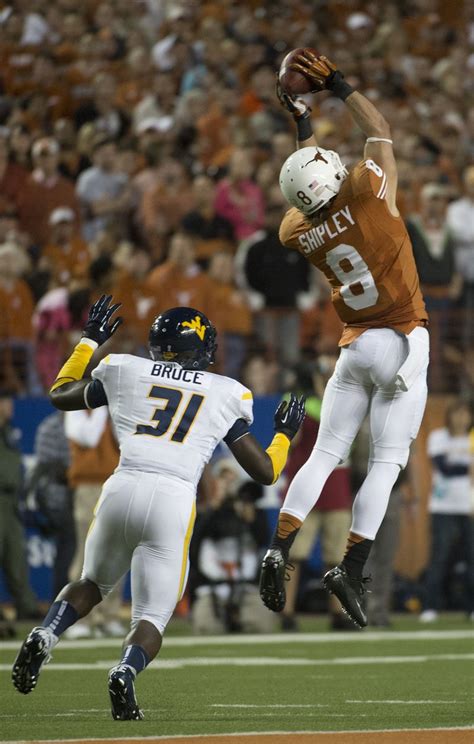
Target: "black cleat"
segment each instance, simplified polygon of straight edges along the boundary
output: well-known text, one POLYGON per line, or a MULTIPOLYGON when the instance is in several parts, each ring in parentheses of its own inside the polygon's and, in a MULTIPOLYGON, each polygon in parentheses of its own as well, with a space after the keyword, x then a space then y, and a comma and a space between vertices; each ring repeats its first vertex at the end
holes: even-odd
POLYGON ((294 569, 285 559, 282 552, 279 548, 272 548, 267 551, 262 562, 259 591, 261 599, 267 608, 275 612, 280 612, 284 609, 286 601, 285 581, 289 579, 287 571, 294 569))
POLYGON ((21 693, 26 694, 30 693, 36 686, 41 668, 41 667, 50 660, 51 634, 43 628, 35 627, 29 634, 23 644, 15 660, 12 670, 12 679, 14 687, 21 693))
POLYGON ((367 614, 363 597, 366 591, 365 584, 371 580, 369 577, 358 579, 349 576, 345 567, 343 564, 339 564, 324 575, 323 580, 324 587, 338 598, 344 611, 355 624, 361 627, 365 627, 368 623, 367 614))
POLYGON ((112 709, 112 716, 114 720, 140 720, 144 718, 144 714, 139 708, 135 693, 134 681, 135 677, 130 667, 126 665, 119 665, 109 670, 108 687, 112 709))

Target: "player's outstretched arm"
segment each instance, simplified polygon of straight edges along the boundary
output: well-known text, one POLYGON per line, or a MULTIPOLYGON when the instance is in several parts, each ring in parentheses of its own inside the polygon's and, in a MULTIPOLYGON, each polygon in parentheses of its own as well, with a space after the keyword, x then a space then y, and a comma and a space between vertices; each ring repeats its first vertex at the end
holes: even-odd
POLYGON ((298 61, 290 65, 292 69, 301 73, 308 77, 316 87, 328 90, 344 101, 351 114, 353 119, 367 138, 363 158, 372 160, 381 167, 387 177, 387 186, 385 199, 390 210, 395 217, 399 214, 396 206, 397 172, 396 162, 394 156, 389 123, 368 98, 356 91, 345 81, 344 76, 334 63, 324 56, 317 57, 307 49, 304 55, 297 56, 298 61))
MULTIPOLYGON (((86 400, 86 389, 92 381, 89 377, 84 378, 84 374, 95 350, 109 339, 115 332, 122 322, 120 317, 111 322, 111 317, 121 305, 119 304, 110 305, 113 296, 102 296, 90 309, 88 319, 81 339, 74 349, 72 354, 60 370, 57 377, 50 390, 49 395, 52 405, 61 410, 80 410, 95 406, 92 400, 86 400)), ((103 399, 98 404, 103 405, 107 402, 103 399)), ((94 392, 97 398, 97 391, 94 392)))
POLYGON ((310 146, 318 146, 313 131, 311 119, 311 110, 304 101, 303 99, 297 97, 293 97, 283 92, 279 81, 277 78, 276 89, 276 94, 280 103, 292 116, 295 122, 297 130, 297 149, 310 146))
POLYGON ((265 485, 269 485, 276 482, 286 463, 291 440, 296 434, 305 417, 305 400, 303 396, 299 399, 291 393, 289 402, 282 401, 275 412, 274 423, 275 434, 271 443, 265 451, 257 440, 249 432, 228 445, 239 463, 254 480, 265 485))

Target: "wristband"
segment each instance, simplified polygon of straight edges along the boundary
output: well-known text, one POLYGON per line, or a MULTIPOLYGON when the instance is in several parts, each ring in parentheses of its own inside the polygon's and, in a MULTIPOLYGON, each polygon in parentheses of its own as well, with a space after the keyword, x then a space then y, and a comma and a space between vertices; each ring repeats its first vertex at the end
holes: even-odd
POLYGON ((309 139, 313 136, 313 132, 310 114, 306 112, 303 116, 296 119, 297 135, 297 140, 301 142, 309 139))
POLYGON ((340 71, 336 70, 330 77, 326 83, 326 88, 332 92, 336 96, 344 102, 348 96, 352 94, 354 90, 351 85, 344 80, 344 77, 340 71))
POLYGON ((393 140, 386 138, 372 137, 368 137, 366 140, 367 143, 382 142, 393 144, 393 140))

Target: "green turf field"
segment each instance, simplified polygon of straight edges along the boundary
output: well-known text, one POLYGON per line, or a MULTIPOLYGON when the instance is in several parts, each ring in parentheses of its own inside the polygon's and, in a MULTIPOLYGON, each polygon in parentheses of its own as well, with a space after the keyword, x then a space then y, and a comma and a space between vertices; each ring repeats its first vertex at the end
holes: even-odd
MULTIPOLYGON (((15 643, 1 643, 0 740, 163 735, 276 730, 307 731, 465 726, 473 723, 473 672, 474 648, 472 626, 458 615, 426 628, 407 618, 397 622, 393 631, 350 633, 306 633, 256 637, 235 636, 208 639, 182 636, 183 626, 176 623, 170 628, 160 659, 138 678, 137 692, 147 720, 123 723, 111 721, 106 690, 107 671, 118 659, 119 643, 112 641, 87 641, 63 643, 55 650, 53 661, 44 670, 36 690, 24 697, 14 690, 10 681, 10 666, 15 654, 15 643)), ((321 622, 308 620, 304 624, 304 631, 323 629, 321 622)))

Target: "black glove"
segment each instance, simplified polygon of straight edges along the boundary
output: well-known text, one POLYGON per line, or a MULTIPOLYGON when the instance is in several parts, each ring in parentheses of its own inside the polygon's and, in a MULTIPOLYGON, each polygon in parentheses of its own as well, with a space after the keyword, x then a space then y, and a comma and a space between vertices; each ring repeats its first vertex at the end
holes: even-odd
POLYGON ((275 432, 285 434, 291 440, 295 436, 305 417, 305 397, 298 398, 292 393, 289 401, 282 401, 279 405, 274 416, 274 426, 275 432))
POLYGON ((110 326, 109 321, 111 317, 122 304, 119 303, 109 306, 113 296, 102 295, 99 300, 94 303, 90 309, 87 323, 83 331, 83 336, 95 341, 99 346, 103 344, 112 336, 123 321, 121 317, 116 318, 110 326))
POLYGON ((309 78, 316 88, 329 90, 343 101, 355 90, 344 80, 344 75, 338 70, 336 65, 323 55, 317 57, 314 53, 307 49, 304 54, 297 57, 298 62, 291 64, 290 68, 295 71, 299 72, 309 78))

